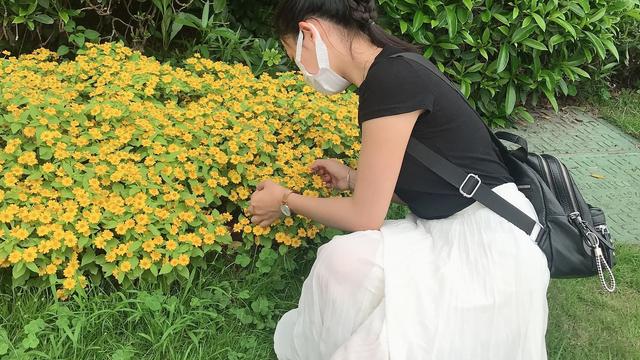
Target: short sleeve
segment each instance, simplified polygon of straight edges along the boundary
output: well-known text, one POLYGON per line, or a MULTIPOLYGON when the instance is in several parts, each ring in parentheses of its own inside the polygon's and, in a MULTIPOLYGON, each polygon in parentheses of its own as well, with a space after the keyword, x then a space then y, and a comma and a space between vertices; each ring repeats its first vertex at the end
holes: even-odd
POLYGON ((405 58, 386 58, 372 65, 358 92, 359 94, 358 119, 359 123, 375 118, 405 113, 423 109, 428 113, 432 112, 435 97, 430 88, 427 76, 424 69, 416 67, 405 58))

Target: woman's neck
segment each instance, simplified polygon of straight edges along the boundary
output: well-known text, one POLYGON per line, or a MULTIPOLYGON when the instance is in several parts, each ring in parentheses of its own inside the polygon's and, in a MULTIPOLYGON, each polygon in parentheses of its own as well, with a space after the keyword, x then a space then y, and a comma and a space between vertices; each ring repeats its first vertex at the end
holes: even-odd
POLYGON ((367 39, 356 37, 353 41, 351 53, 347 52, 341 62, 343 65, 343 69, 336 69, 349 81, 359 87, 366 77, 370 67, 376 57, 376 56, 384 49, 373 44, 367 39))

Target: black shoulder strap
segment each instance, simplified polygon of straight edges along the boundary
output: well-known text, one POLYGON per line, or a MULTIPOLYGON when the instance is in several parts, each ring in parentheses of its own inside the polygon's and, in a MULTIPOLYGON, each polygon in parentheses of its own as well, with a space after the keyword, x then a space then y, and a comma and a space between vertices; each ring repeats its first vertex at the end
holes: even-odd
MULTIPOLYGON (((484 205, 539 241, 543 235, 544 229, 542 225, 500 196, 482 183, 480 178, 474 174, 468 174, 459 167, 439 155, 412 136, 409 141, 407 151, 422 163, 458 189, 462 196, 470 197, 484 205)), ((458 95, 463 96, 440 71, 432 70, 433 65, 422 56, 416 53, 405 52, 392 55, 392 57, 401 56, 414 60, 431 71, 457 91, 458 95)), ((492 137, 496 137, 492 131, 487 127, 492 137)), ((501 142, 499 146, 504 146, 501 142)))

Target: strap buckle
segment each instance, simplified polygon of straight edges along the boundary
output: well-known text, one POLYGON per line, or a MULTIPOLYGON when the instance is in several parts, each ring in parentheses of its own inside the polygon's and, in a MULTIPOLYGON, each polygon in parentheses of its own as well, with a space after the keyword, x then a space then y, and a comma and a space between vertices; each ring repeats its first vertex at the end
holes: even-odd
POLYGON ((540 243, 545 232, 545 228, 544 227, 540 222, 536 221, 535 225, 530 235, 530 236, 536 243, 540 243))
POLYGON ((459 188, 459 192, 464 196, 471 199, 481 184, 481 179, 475 174, 469 173, 459 188), (465 193, 463 190, 467 182, 470 178, 474 178, 477 180, 477 184, 473 190, 470 194, 465 193))

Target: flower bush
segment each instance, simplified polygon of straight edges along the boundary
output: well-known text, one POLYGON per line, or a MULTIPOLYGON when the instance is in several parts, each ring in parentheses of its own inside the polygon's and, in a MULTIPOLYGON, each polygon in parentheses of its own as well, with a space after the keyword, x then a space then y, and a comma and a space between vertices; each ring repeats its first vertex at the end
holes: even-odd
POLYGON ((16 58, 5 52, 0 59, 0 267, 11 269, 14 285, 55 286, 58 297, 64 298, 77 291, 82 292, 87 283, 110 277, 127 286, 137 279, 166 280, 187 277, 192 266, 204 266, 207 253, 222 253, 229 260, 246 267, 251 261, 250 255, 259 247, 261 268, 266 272, 280 253, 334 235, 334 231, 299 215, 284 218, 266 228, 252 225, 245 215, 251 193, 260 181, 270 178, 295 191, 311 196, 331 196, 319 177, 309 172, 308 165, 317 158, 336 157, 347 161, 359 150, 356 97, 353 93, 325 97, 314 92, 297 73, 278 73, 276 77, 263 74, 257 79, 245 65, 216 62, 197 56, 189 58, 182 67, 174 68, 117 43, 91 44, 72 61, 61 61, 56 53, 43 49, 16 58))

